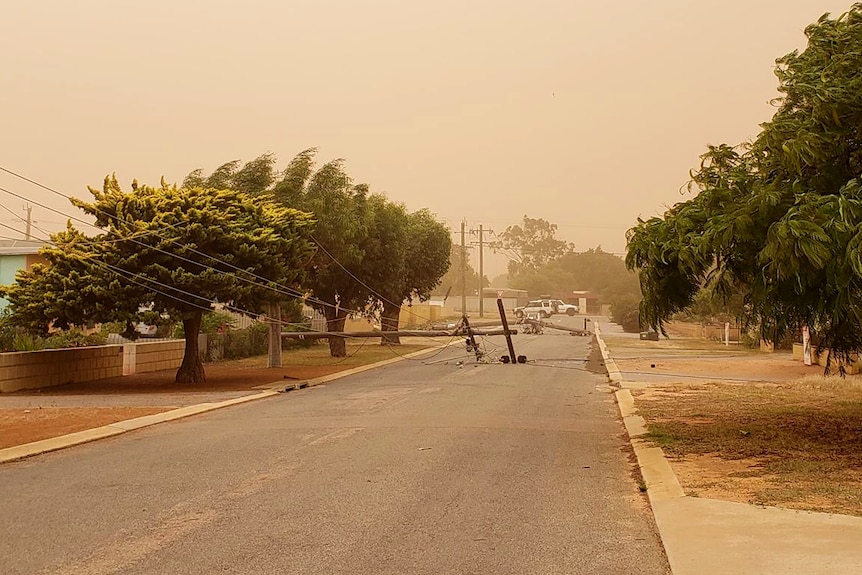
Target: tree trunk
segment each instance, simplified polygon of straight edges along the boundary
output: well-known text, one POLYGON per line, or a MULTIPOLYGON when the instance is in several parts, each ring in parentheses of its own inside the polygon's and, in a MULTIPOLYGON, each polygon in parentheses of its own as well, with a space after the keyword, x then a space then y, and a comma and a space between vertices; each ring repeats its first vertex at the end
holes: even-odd
MULTIPOLYGON (((381 315, 381 326, 383 332, 394 331, 398 331, 401 307, 385 301, 381 315)), ((385 334, 381 339, 381 345, 400 345, 400 337, 396 335, 391 335, 385 334)))
POLYGON ((270 303, 267 310, 269 321, 268 325, 269 329, 268 336, 268 368, 275 368, 282 367, 282 341, 281 332, 282 328, 281 321, 281 306, 277 303, 270 303))
POLYGON ((178 370, 175 380, 178 383, 202 383, 206 381, 205 371, 200 356, 198 344, 198 339, 201 325, 202 311, 196 311, 189 317, 183 318, 183 324, 185 339, 185 349, 182 363, 178 370))
MULTIPOLYGON (((326 306, 324 313, 327 321, 327 332, 343 332, 347 313, 343 310, 326 306)), ((342 337, 336 337, 334 338, 329 338, 329 345, 331 357, 346 357, 346 340, 342 337)))

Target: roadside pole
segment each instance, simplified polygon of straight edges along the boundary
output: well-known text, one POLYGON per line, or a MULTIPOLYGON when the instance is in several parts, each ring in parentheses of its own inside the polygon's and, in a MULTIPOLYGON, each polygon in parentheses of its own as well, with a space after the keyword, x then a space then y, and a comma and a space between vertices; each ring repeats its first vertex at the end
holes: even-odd
POLYGON ((461 225, 461 281, 462 285, 461 294, 461 311, 464 316, 467 316, 466 303, 466 245, 465 240, 466 222, 462 220, 461 225))
POLYGON ((507 342, 511 363, 516 365, 516 357, 506 315, 503 303, 501 298, 497 298, 497 302, 498 308, 502 323, 505 337, 507 342))
POLYGON ((484 319, 484 308, 483 304, 484 300, 484 287, 483 283, 484 279, 483 270, 483 227, 480 223, 479 230, 479 302, 479 317, 484 319))
POLYGON ((280 305, 276 303, 270 303, 267 310, 268 334, 268 363, 267 367, 271 368, 276 367, 282 367, 282 351, 281 320, 280 305))

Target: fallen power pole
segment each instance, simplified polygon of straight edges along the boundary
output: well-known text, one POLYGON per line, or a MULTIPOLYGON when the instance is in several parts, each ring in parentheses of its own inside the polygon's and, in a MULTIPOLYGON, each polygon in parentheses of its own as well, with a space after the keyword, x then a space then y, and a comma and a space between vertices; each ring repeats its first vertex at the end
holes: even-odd
POLYGON ((533 320, 539 325, 545 328, 549 328, 569 332, 573 335, 585 336, 592 335, 592 332, 582 329, 574 328, 570 328, 555 324, 549 323, 544 322, 539 320, 533 320))
MULTIPOLYGON (((332 332, 309 331, 305 332, 282 332, 282 338, 295 339, 317 339, 340 338, 377 338, 387 336, 414 337, 452 337, 469 335, 467 331, 459 329, 459 330, 416 330, 378 331, 332 332)), ((472 329, 472 335, 489 336, 506 335, 506 330, 502 329, 483 330, 479 329, 472 329)), ((517 331, 508 330, 508 334, 517 334, 517 331)))
POLYGON ((517 331, 510 330, 503 303, 501 298, 497 298, 498 309, 503 327, 503 331, 506 339, 509 352, 509 359, 512 364, 515 364, 517 360, 512 340, 510 336, 517 333, 517 331))

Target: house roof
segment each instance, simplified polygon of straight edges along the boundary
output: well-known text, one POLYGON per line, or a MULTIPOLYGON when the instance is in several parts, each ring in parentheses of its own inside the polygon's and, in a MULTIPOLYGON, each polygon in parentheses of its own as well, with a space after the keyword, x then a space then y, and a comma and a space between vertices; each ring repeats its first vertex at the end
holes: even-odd
POLYGON ((0 240, 0 255, 33 255, 38 253, 39 249, 45 245, 44 242, 29 240, 0 240))
POLYGON ((572 296, 580 298, 591 299, 598 299, 601 297, 597 294, 593 293, 589 291, 573 291, 572 296))

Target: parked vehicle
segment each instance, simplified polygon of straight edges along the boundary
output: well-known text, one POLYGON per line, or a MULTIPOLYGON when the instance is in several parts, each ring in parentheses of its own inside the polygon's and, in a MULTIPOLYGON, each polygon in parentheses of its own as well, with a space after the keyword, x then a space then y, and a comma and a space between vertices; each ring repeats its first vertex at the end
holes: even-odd
POLYGON ((158 327, 154 325, 147 324, 143 322, 138 322, 135 327, 135 330, 138 334, 139 337, 152 338, 158 337, 158 327))
POLYGON ((529 302, 526 306, 515 308, 514 312, 516 317, 520 319, 529 314, 536 315, 541 318, 548 318, 555 312, 549 300, 534 300, 529 302))
POLYGON ((554 309, 554 313, 564 313, 567 315, 572 316, 578 313, 579 309, 577 305, 572 304, 568 304, 558 299, 549 300, 552 308, 554 309))
POLYGON ((570 316, 575 315, 579 310, 578 306, 573 304, 568 304, 558 299, 540 299, 531 301, 525 306, 515 308, 514 312, 517 318, 522 318, 526 315, 531 314, 537 314, 543 318, 549 318, 552 314, 563 313, 570 316))

